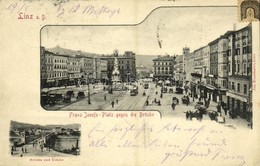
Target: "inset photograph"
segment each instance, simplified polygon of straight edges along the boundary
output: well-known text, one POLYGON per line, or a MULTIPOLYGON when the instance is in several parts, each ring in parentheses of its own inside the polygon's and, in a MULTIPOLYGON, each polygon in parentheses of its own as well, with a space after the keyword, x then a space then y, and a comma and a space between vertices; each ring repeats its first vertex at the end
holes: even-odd
POLYGON ((164 7, 157 9, 150 13, 144 21, 136 25, 89 26, 85 25, 69 26, 44 26, 41 31, 40 55, 41 63, 41 105, 45 110, 56 111, 135 111, 149 111, 154 110, 159 111, 163 118, 183 118, 183 120, 212 121, 236 128, 237 126, 252 127, 252 25, 248 23, 239 23, 237 17, 237 7, 164 7))
POLYGON ((10 143, 10 152, 11 156, 20 157, 34 156, 53 157, 63 157, 75 156, 80 155, 80 138, 81 134, 80 129, 80 124, 72 124, 60 125, 50 124, 46 125, 36 124, 20 123, 22 122, 11 121, 10 131, 9 135, 10 135, 9 139, 10 143))

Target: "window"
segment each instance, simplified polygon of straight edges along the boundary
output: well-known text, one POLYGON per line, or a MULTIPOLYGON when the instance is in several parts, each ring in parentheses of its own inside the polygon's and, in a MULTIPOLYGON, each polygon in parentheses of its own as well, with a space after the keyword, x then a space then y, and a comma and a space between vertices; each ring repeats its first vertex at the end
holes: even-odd
POLYGON ((226 70, 226 65, 223 65, 223 70, 226 70))
POLYGON ((245 62, 243 65, 243 73, 245 73, 246 75, 247 71, 247 67, 245 62))
POLYGON ((240 48, 236 49, 236 54, 234 55, 240 55, 240 49, 238 49, 240 48))
POLYGON ((227 56, 231 56, 231 50, 228 50, 227 55, 227 56))
POLYGON ((232 65, 228 64, 228 72, 232 71, 231 70, 231 66, 232 65))
POLYGON ((240 70, 240 64, 237 64, 237 71, 239 74, 240 70))
POLYGON ((245 47, 243 47, 243 54, 246 54, 247 52, 247 48, 245 47))
POLYGON ((223 80, 223 87, 224 87, 228 86, 225 84, 227 84, 226 80, 223 80))
POLYGON ((232 84, 232 90, 235 90, 235 86, 233 81, 232 84))
POLYGON ((237 91, 240 92, 240 83, 237 83, 237 91))
POLYGON ((244 84, 244 94, 247 94, 247 84, 244 84))

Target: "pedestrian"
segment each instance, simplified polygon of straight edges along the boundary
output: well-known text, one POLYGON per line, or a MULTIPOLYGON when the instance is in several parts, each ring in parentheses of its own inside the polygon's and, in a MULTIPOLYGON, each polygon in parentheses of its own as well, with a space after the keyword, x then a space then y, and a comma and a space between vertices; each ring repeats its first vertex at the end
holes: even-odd
POLYGON ((203 114, 202 111, 199 112, 200 120, 201 122, 203 118, 203 114))
POLYGON ((146 104, 148 107, 149 102, 150 101, 146 100, 146 104))
POLYGON ((27 153, 27 148, 25 146, 25 153, 27 153))
POLYGON ((156 91, 156 96, 158 93, 158 91, 156 91))
POLYGON ((193 113, 192 114, 191 110, 189 110, 189 116, 191 121, 192 121, 192 117, 193 113))
POLYGON ((160 98, 163 98, 163 94, 161 92, 160 98))
POLYGON ((105 102, 107 98, 106 97, 106 93, 104 96, 104 97, 105 102))
POLYGON ((186 105, 188 106, 190 101, 189 97, 187 95, 187 101, 186 105))
POLYGON ((227 108, 224 104, 224 108, 223 108, 226 116, 227 114, 227 108))
POLYGON ((154 102, 155 103, 157 103, 157 99, 155 97, 154 102))
POLYGON ((113 100, 111 104, 112 106, 112 108, 114 108, 114 104, 115 104, 113 100))
POLYGON ((43 153, 43 145, 41 145, 41 150, 43 153))
POLYGON ((22 146, 22 153, 24 153, 24 148, 22 146))
POLYGON ((116 99, 116 103, 118 104, 118 99, 116 99))
POLYGON ((219 102, 217 106, 217 111, 220 115, 221 117, 221 107, 219 102))
POLYGON ((175 103, 173 101, 172 105, 172 109, 175 110, 175 103))
POLYGON ((186 120, 188 120, 190 115, 189 116, 189 111, 186 111, 186 120))
POLYGON ((161 103, 159 99, 158 102, 158 106, 161 106, 161 103))

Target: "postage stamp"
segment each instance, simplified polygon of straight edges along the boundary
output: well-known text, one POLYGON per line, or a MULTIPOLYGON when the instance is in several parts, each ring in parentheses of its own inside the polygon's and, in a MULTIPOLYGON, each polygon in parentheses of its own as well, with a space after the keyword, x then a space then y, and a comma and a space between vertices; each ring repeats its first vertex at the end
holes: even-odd
POLYGON ((259 0, 238 0, 238 13, 239 21, 242 22, 249 22, 256 21, 260 19, 259 16, 260 18, 259 9, 260 8, 259 5, 260 5, 259 0))

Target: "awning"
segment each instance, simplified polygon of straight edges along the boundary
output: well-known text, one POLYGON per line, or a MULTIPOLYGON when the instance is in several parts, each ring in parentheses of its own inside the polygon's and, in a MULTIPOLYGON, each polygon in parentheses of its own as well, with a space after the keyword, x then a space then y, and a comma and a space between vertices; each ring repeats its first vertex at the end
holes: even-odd
POLYGON ((206 85, 206 89, 207 88, 211 90, 215 90, 216 88, 212 86, 206 85))
POLYGON ((202 76, 202 74, 196 73, 191 73, 191 77, 192 76, 201 78, 202 76))
POLYGON ((237 95, 239 94, 234 94, 230 92, 228 92, 227 91, 226 96, 228 96, 241 101, 243 102, 247 102, 248 101, 247 98, 237 95))

